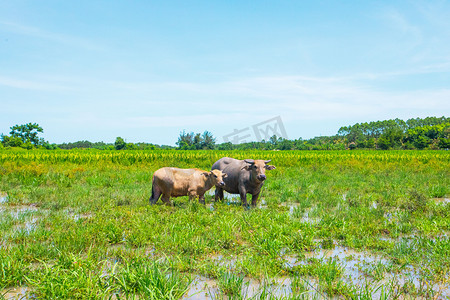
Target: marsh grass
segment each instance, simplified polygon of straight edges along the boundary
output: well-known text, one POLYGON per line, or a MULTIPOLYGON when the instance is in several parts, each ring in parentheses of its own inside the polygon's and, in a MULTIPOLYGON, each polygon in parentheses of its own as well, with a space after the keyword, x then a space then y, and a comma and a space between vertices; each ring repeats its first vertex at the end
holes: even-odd
MULTIPOLYGON (((19 152, 0 150, 0 194, 9 196, 0 205, 0 287, 26 286, 39 298, 62 298, 74 295, 80 299, 182 297, 190 282, 189 274, 201 274, 217 280, 226 274, 242 274, 254 280, 289 276, 293 290, 283 299, 303 299, 329 297, 365 299, 375 295, 392 298, 408 295, 427 296, 450 295, 436 290, 436 285, 448 283, 450 271, 449 203, 430 201, 436 197, 447 197, 450 184, 450 154, 444 151, 332 152, 287 152, 153 151, 54 151, 29 151, 19 152), (272 159, 277 168, 269 173, 262 194, 266 203, 263 208, 245 210, 240 206, 217 201, 211 209, 185 197, 175 198, 172 206, 147 204, 151 189, 152 172, 163 166, 193 167, 209 169, 213 162, 223 156, 272 159), (365 286, 357 286, 347 280, 343 261, 324 259, 306 259, 304 264, 288 266, 284 257, 305 257, 305 253, 322 248, 332 249, 337 246, 384 256, 389 264, 370 262, 361 267, 369 283, 365 286), (379 287, 377 281, 389 273, 407 278, 379 287), (312 286, 300 286, 295 277, 313 283, 320 293, 309 292, 312 286), (157 293, 146 290, 144 286, 152 286, 157 293), (305 212, 314 222, 305 221, 305 212), (289 203, 296 205, 290 213, 289 203)), ((261 295, 268 295, 272 286, 268 283, 261 295)), ((230 285, 239 283, 239 278, 230 278, 230 285)), ((206 202, 211 204, 213 196, 207 196, 206 202)))
POLYGON ((149 299, 179 299, 187 292, 192 281, 191 277, 180 273, 169 267, 156 262, 151 262, 144 260, 137 260, 139 261, 127 262, 121 267, 117 267, 117 265, 113 268, 110 280, 110 285, 118 288, 117 292, 124 294, 127 298, 131 296, 136 295, 149 299))
POLYGON ((30 267, 28 263, 21 257, 19 251, 11 252, 7 249, 1 248, 0 251, 0 286, 8 287, 13 286, 19 286, 26 282, 26 276, 29 271, 30 267))
POLYGON ((235 274, 230 272, 222 272, 217 279, 217 282, 220 292, 230 297, 236 298, 244 297, 245 293, 244 288, 245 290, 244 276, 239 274, 235 274))
POLYGON ((294 275, 291 280, 291 287, 293 296, 297 299, 302 299, 306 297, 308 295, 314 294, 321 295, 317 289, 312 283, 305 279, 301 276, 297 275, 294 275))

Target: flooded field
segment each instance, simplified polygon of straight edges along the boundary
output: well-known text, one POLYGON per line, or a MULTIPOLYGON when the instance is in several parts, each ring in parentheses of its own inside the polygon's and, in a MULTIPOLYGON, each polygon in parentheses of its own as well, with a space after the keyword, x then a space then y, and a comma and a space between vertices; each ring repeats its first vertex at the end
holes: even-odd
MULTIPOLYGON (((450 299, 450 223, 450 175, 449 156, 445 153, 427 152, 400 154, 393 152, 378 154, 360 152, 356 157, 335 153, 304 152, 296 154, 270 153, 272 161, 277 167, 268 177, 256 207, 248 210, 243 208, 239 196, 226 193, 223 201, 214 202, 214 188, 206 194, 206 206, 185 197, 174 198, 172 207, 160 203, 149 205, 152 172, 162 166, 181 162, 180 167, 194 166, 207 169, 216 154, 197 152, 194 158, 177 157, 159 153, 150 161, 140 158, 113 161, 102 154, 74 153, 72 158, 65 151, 63 157, 13 155, 0 157, 0 298, 13 299, 135 299, 450 299)), ((248 155, 235 152, 218 155, 248 155)))

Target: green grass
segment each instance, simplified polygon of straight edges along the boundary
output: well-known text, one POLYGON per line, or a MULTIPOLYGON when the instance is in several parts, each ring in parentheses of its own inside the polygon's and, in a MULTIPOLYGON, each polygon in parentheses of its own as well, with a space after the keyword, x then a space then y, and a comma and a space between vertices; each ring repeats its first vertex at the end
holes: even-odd
POLYGON ((241 295, 243 286, 244 284, 244 276, 231 273, 227 272, 222 272, 217 279, 219 290, 222 293, 230 297, 238 297, 241 295))
MULTIPOLYGON (((26 286, 30 297, 49 298, 105 299, 111 297, 122 298, 179 299, 188 289, 192 276, 202 275, 215 280, 218 286, 217 298, 244 297, 241 293, 246 278, 261 281, 261 288, 255 299, 301 299, 329 297, 368 299, 374 295, 382 297, 437 295, 427 286, 412 286, 407 280, 414 277, 403 273, 412 268, 421 281, 448 286, 450 275, 450 204, 433 199, 449 197, 450 177, 450 154, 444 151, 344 151, 340 152, 324 151, 248 151, 24 151, 18 152, 2 150, 0 154, 0 195, 8 194, 7 201, 0 204, 0 287, 8 288, 26 286), (162 166, 195 167, 207 170, 221 156, 270 159, 277 169, 267 172, 268 179, 262 191, 267 207, 245 210, 240 206, 215 203, 213 208, 189 201, 187 197, 173 198, 173 206, 149 205, 152 173, 162 166), (366 286, 357 286, 345 279, 345 261, 333 259, 304 258, 309 251, 334 248, 336 244, 360 252, 382 256, 389 264, 367 263, 362 267, 368 281, 366 286), (285 295, 274 293, 275 287, 265 279, 290 278, 291 290, 285 295), (390 284, 377 282, 388 275, 406 277, 406 281, 394 281, 390 284), (305 263, 292 267, 286 264, 286 257, 295 257, 305 263)), ((206 196, 207 204, 211 202, 211 196, 206 196)))

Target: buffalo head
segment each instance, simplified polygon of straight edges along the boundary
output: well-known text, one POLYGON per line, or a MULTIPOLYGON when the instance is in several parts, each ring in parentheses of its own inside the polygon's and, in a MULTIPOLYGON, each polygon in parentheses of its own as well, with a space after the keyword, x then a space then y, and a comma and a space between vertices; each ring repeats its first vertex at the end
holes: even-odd
POLYGON ((213 184, 214 185, 220 187, 224 186, 225 184, 223 180, 223 178, 227 178, 227 174, 219 170, 213 170, 209 172, 204 172, 203 175, 207 177, 213 184))
POLYGON ((266 179, 265 170, 271 170, 275 169, 275 166, 271 165, 266 165, 272 160, 260 160, 246 159, 244 160, 247 164, 244 168, 250 171, 251 173, 251 177, 256 179, 261 182, 265 180, 266 179))

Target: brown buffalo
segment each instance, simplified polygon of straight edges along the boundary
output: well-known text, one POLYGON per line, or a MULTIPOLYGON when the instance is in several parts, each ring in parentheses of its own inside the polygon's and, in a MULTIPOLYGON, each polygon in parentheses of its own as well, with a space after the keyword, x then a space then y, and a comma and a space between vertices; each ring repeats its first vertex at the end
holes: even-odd
POLYGON ((189 199, 191 200, 198 196, 200 203, 205 203, 204 196, 205 192, 212 188, 213 186, 222 187, 226 184, 222 180, 228 176, 219 170, 210 171, 210 172, 197 169, 182 169, 171 167, 164 167, 154 172, 152 183, 152 195, 150 198, 150 203, 154 205, 162 194, 161 200, 168 204, 170 203, 170 197, 176 197, 189 195, 189 199))
POLYGON ((275 166, 266 164, 271 160, 255 160, 251 159, 241 160, 237 160, 232 158, 224 157, 214 163, 211 170, 220 170, 228 175, 224 180, 225 186, 217 187, 215 193, 215 200, 223 199, 223 191, 233 194, 239 194, 243 205, 248 208, 246 197, 247 192, 252 195, 252 206, 256 206, 256 203, 265 180, 266 179, 265 170, 271 170, 275 169, 275 166))

